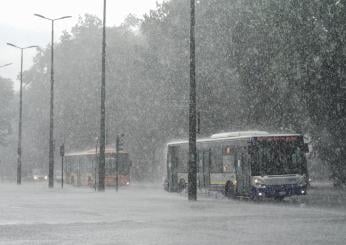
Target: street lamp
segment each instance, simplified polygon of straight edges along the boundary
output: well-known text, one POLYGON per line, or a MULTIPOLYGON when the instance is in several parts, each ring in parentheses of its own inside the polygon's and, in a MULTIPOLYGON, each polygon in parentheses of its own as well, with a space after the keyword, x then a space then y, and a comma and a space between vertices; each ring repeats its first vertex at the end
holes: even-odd
POLYGON ((8 64, 1 65, 0 68, 1 68, 11 65, 13 63, 6 63, 8 64))
POLYGON ((35 16, 51 21, 51 29, 52 27, 51 34, 51 91, 50 96, 51 94, 50 101, 50 121, 49 142, 49 172, 48 176, 49 180, 49 187, 53 189, 54 183, 54 141, 53 137, 54 121, 54 23, 56 20, 67 19, 65 18, 70 18, 73 16, 64 16, 59 18, 51 19, 39 14, 34 14, 35 16))
POLYGON ((38 48, 38 46, 18 47, 18 46, 11 43, 8 43, 6 44, 15 48, 20 49, 21 53, 21 62, 20 81, 20 91, 19 110, 19 116, 18 135, 18 145, 17 152, 18 156, 17 161, 17 184, 20 185, 21 183, 21 169, 22 161, 21 163, 22 147, 22 97, 23 79, 23 75, 22 77, 23 69, 23 50, 31 48, 38 48))
POLYGON ((189 112, 189 147, 188 170, 188 200, 194 201, 197 200, 197 167, 196 158, 197 154, 196 143, 196 85, 195 76, 196 78, 195 63, 195 0, 190 0, 190 89, 189 112))
POLYGON ((103 25, 102 48, 102 64, 101 87, 101 102, 100 129, 100 148, 99 163, 98 167, 99 173, 98 191, 104 191, 105 189, 105 123, 106 113, 105 109, 106 87, 106 77, 105 70, 106 48, 106 0, 104 0, 103 9, 103 25))

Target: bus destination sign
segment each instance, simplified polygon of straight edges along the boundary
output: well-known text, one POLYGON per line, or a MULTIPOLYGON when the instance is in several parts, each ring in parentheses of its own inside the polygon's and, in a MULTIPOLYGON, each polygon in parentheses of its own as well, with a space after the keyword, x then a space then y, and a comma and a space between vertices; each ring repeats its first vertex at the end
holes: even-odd
POLYGON ((266 141, 269 142, 275 141, 288 142, 293 142, 298 140, 298 136, 269 136, 267 137, 255 137, 255 141, 262 142, 266 141))

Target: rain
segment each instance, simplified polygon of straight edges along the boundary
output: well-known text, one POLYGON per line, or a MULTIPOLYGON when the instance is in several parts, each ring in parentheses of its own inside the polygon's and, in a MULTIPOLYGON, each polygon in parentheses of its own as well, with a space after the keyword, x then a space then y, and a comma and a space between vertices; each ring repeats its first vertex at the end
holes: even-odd
POLYGON ((292 244, 344 244, 346 237, 346 114, 345 110, 346 88, 346 1, 334 0, 297 1, 293 0, 234 1, 224 0, 190 0, 72 1, 14 0, 1 6, 0 29, 0 210, 0 244, 292 244))

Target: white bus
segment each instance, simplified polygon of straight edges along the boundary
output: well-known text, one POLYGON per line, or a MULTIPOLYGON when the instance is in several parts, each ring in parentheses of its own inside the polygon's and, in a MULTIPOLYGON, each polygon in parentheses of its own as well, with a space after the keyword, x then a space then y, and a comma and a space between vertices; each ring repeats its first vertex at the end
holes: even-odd
MULTIPOLYGON (((281 199, 287 196, 298 195, 305 195, 308 183, 308 176, 307 165, 305 154, 308 150, 307 144, 304 144, 303 135, 297 134, 273 134, 263 131, 244 131, 242 132, 234 132, 215 134, 208 138, 200 139, 197 140, 197 184, 200 189, 221 191, 228 196, 246 196, 252 199, 264 197, 270 197, 281 199)), ((165 189, 170 192, 180 192, 187 186, 188 164, 188 141, 174 141, 167 144, 167 175, 165 183, 165 189)))

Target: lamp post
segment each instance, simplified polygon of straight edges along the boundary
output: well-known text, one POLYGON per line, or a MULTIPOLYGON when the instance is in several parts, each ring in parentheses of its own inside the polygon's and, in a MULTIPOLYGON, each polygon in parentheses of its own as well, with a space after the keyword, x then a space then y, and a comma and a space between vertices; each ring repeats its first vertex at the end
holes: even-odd
POLYGON ((106 0, 104 0, 103 11, 103 27, 102 50, 102 64, 101 87, 101 104, 100 127, 100 139, 99 137, 100 143, 100 150, 98 172, 99 172, 98 191, 104 191, 105 189, 105 120, 106 116, 105 107, 105 103, 106 93, 105 88, 106 86, 105 81, 106 77, 105 70, 106 48, 106 0))
POLYGON ((7 45, 19 49, 21 52, 21 61, 20 80, 20 91, 19 110, 19 116, 18 135, 18 142, 17 155, 18 153, 17 160, 17 184, 20 185, 21 183, 21 171, 22 163, 21 159, 22 153, 22 98, 23 78, 23 50, 31 48, 38 48, 38 46, 32 46, 24 47, 20 47, 11 43, 7 43, 7 45))
POLYGON ((49 182, 49 187, 53 189, 54 183, 54 138, 53 134, 54 128, 54 23, 56 20, 67 19, 65 18, 70 18, 73 16, 64 16, 59 18, 51 19, 39 14, 34 14, 35 16, 51 21, 51 76, 50 83, 51 81, 50 102, 50 120, 49 141, 49 172, 48 176, 49 182))
POLYGON ((189 142, 188 177, 188 200, 194 201, 197 200, 197 171, 196 154, 197 156, 196 147, 196 92, 195 69, 195 0, 190 0, 190 90, 189 113, 189 142))
POLYGON ((0 68, 1 68, 11 65, 13 63, 6 63, 8 64, 1 65, 0 68))

